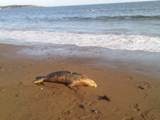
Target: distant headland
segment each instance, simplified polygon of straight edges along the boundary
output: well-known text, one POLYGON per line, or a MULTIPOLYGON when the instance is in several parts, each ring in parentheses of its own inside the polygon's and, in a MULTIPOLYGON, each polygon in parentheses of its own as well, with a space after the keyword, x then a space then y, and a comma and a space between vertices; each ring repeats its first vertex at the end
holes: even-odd
POLYGON ((8 5, 6 6, 0 6, 1 9, 16 8, 20 8, 33 7, 41 7, 43 6, 31 5, 8 5))

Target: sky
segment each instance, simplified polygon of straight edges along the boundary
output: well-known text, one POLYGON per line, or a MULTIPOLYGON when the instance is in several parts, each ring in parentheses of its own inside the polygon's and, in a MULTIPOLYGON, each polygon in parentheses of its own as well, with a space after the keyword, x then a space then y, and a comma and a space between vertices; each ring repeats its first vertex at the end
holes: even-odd
POLYGON ((90 4, 108 3, 113 3, 124 2, 128 2, 143 1, 152 1, 150 0, 0 0, 0 6, 11 5, 33 5, 48 6, 58 6, 75 5, 90 4))

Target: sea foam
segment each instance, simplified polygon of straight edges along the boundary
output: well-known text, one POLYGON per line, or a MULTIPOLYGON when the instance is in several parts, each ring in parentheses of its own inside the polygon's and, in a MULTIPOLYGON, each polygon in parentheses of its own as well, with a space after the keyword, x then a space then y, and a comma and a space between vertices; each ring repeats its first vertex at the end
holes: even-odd
POLYGON ((160 52, 160 37, 156 36, 152 37, 154 36, 137 35, 133 35, 115 34, 85 34, 77 33, 57 32, 37 31, 25 31, 11 30, 13 31, 5 30, 0 30, 0 42, 14 44, 21 44, 23 45, 28 44, 32 45, 36 44, 40 44, 45 43, 69 45, 86 46, 102 47, 105 48, 121 50, 133 50, 131 51, 137 50, 151 52, 160 52))

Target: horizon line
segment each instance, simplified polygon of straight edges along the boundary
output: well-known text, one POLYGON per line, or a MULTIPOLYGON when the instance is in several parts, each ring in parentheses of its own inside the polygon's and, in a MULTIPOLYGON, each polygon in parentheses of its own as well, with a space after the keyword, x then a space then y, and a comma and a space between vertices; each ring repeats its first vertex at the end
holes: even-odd
POLYGON ((66 5, 57 5, 53 6, 41 5, 27 4, 14 4, 4 5, 0 6, 1 7, 6 7, 9 6, 7 7, 12 6, 33 6, 37 7, 35 6, 40 7, 64 7, 77 6, 83 6, 87 5, 85 6, 90 5, 95 5, 108 4, 115 4, 128 3, 134 3, 147 2, 157 2, 160 0, 149 0, 151 1, 146 0, 144 1, 134 1, 128 2, 130 1, 122 2, 117 2, 103 3, 93 3, 89 4, 91 3, 86 4, 82 4, 84 3, 80 4, 66 5))

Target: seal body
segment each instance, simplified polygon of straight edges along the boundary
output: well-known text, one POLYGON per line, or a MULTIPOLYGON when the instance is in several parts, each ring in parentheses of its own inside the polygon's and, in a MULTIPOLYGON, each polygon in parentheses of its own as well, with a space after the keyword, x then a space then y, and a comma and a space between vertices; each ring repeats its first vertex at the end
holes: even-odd
POLYGON ((56 71, 58 72, 54 72, 49 74, 45 76, 43 76, 37 77, 35 81, 33 82, 36 84, 41 84, 45 82, 50 82, 63 84, 67 86, 73 88, 71 87, 86 86, 97 87, 97 85, 94 80, 89 79, 88 77, 78 73, 73 72, 73 73, 69 71, 56 71))

